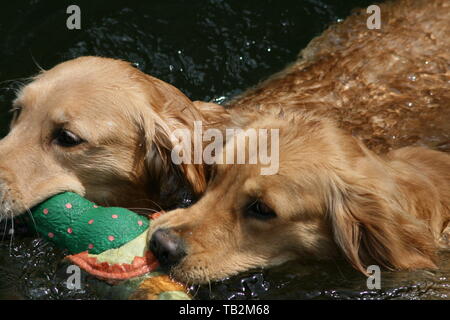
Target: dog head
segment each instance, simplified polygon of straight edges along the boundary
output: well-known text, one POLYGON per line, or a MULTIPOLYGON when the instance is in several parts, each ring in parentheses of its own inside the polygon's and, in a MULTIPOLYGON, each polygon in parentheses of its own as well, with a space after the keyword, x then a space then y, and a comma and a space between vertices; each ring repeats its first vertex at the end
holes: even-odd
MULTIPOLYGON (((202 283, 226 277, 252 268, 272 266, 294 259, 313 260, 329 259, 343 255, 358 269, 365 273, 366 264, 375 263, 391 268, 402 267, 433 267, 433 241, 425 223, 408 215, 395 197, 403 197, 394 176, 378 157, 372 154, 356 139, 339 130, 331 121, 296 112, 281 115, 263 114, 246 128, 279 129, 279 171, 272 175, 261 175, 262 164, 217 164, 204 196, 192 207, 169 212, 155 221, 152 227, 150 246, 162 263, 171 269, 173 275, 183 281, 202 283)), ((232 139, 225 148, 223 153, 233 150, 239 152, 232 139)))
POLYGON ((119 60, 96 57, 83 57, 62 63, 51 69, 40 73, 19 91, 13 105, 14 116, 10 132, 0 143, 0 212, 16 215, 55 194, 66 191, 72 191, 100 204, 152 208, 164 205, 164 199, 169 198, 170 194, 184 185, 190 186, 194 192, 199 193, 205 188, 205 172, 202 165, 173 165, 170 159, 171 143, 170 132, 178 127, 190 129, 194 120, 206 120, 222 112, 221 106, 199 102, 195 104, 174 87, 139 71, 130 64, 119 60))

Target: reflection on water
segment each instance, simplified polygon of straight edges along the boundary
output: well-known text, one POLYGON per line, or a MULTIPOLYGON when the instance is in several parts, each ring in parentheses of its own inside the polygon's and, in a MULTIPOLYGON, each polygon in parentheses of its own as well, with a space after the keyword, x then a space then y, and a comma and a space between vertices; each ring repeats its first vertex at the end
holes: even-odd
MULTIPOLYGON (((23 78, 37 73, 36 63, 47 69, 59 62, 82 55, 100 55, 119 58, 134 62, 144 71, 173 84, 193 99, 223 101, 281 68, 294 59, 299 51, 309 40, 323 31, 326 26, 339 18, 344 18, 353 7, 370 5, 372 1, 307 0, 284 1, 282 6, 278 1, 224 1, 218 0, 196 1, 188 0, 166 1, 94 1, 78 1, 82 12, 82 31, 68 31, 65 27, 67 1, 18 0, 0 3, 0 136, 6 134, 9 117, 6 112, 17 88, 24 82, 23 78)), ((251 272, 203 287, 191 287, 197 299, 350 299, 414 299, 419 298, 448 299, 450 272, 403 272, 382 274, 382 290, 367 291, 366 278, 343 263, 303 266, 296 263, 289 263, 281 267, 251 272)), ((63 252, 31 235, 16 234, 13 240, 8 234, 8 228, 3 221, 0 225, 0 272, 0 298, 21 299, 89 299, 122 297, 123 292, 101 282, 85 277, 81 290, 68 290, 64 284, 66 265, 62 262, 63 252)), ((450 255, 443 255, 443 270, 450 270, 450 255)))
POLYGON ((64 256, 63 252, 57 250, 50 244, 41 239, 29 238, 18 238, 11 242, 8 240, 0 242, 0 298, 5 299, 91 299, 96 297, 86 287, 79 290, 69 290, 65 284, 67 278, 66 269, 61 263, 64 256))
MULTIPOLYGON (((303 265, 297 262, 293 262, 267 270, 256 270, 222 281, 199 287, 191 286, 191 293, 198 299, 230 299, 234 300, 247 299, 366 299, 370 300, 389 299, 450 299, 450 253, 442 254, 440 271, 390 272, 381 272, 381 290, 369 290, 364 276, 343 262, 312 265, 303 265)), ((5 299, 86 299, 125 298, 128 293, 125 288, 111 286, 85 275, 82 280, 82 288, 78 290, 68 290, 65 284, 67 264, 61 261, 64 253, 40 239, 25 238, 15 240, 11 243, 5 240, 0 243, 0 298, 5 299)))
POLYGON ((381 290, 368 290, 366 277, 354 270, 347 264, 342 262, 333 264, 309 265, 302 265, 297 262, 288 263, 280 267, 240 276, 211 285, 211 291, 208 286, 198 289, 197 298, 230 299, 365 299, 369 300, 392 299, 450 299, 450 253, 442 254, 442 263, 440 271, 390 272, 381 272, 381 290))

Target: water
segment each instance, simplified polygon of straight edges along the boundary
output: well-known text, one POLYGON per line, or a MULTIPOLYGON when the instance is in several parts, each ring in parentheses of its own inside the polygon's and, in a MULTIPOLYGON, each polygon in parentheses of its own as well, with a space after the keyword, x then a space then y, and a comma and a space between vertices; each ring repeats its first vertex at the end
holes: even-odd
MULTIPOLYGON (((313 37, 321 33, 329 24, 345 17, 353 8, 368 6, 373 1, 305 0, 279 1, 264 0, 256 1, 184 0, 170 1, 77 1, 82 13, 82 30, 72 31, 66 30, 66 9, 73 1, 2 1, 0 8, 0 135, 7 134, 9 118, 8 110, 15 91, 25 79, 38 71, 37 64, 47 69, 62 61, 82 55, 99 55, 124 59, 133 62, 144 71, 176 86, 192 99, 222 102, 284 67, 288 63, 295 60, 297 54, 313 37)), ((448 299, 450 273, 445 271, 431 272, 420 271, 412 273, 404 272, 382 274, 382 290, 367 291, 366 278, 342 262, 310 266, 292 263, 268 270, 257 270, 200 288, 191 287, 198 299, 352 299, 448 299)), ((64 253, 30 234, 17 231, 13 239, 3 231, 10 229, 2 223, 0 227, 0 275, 0 299, 85 299, 114 298, 121 295, 112 287, 85 276, 81 290, 68 290, 64 284, 66 265, 61 261, 64 253)), ((443 255, 443 270, 449 270, 450 258, 443 255)))

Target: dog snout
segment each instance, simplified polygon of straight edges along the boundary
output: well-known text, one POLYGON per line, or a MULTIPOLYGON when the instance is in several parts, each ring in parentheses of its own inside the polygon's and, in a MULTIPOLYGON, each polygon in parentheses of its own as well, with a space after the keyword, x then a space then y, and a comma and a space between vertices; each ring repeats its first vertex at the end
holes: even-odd
POLYGON ((0 166, 0 218, 6 216, 11 216, 17 213, 18 207, 16 202, 17 194, 12 188, 10 182, 7 181, 10 179, 4 179, 6 171, 5 173, 0 166))
POLYGON ((163 268, 170 268, 178 264, 181 260, 186 254, 184 243, 181 238, 169 229, 157 229, 153 234, 150 240, 150 249, 156 257, 160 263, 163 268))

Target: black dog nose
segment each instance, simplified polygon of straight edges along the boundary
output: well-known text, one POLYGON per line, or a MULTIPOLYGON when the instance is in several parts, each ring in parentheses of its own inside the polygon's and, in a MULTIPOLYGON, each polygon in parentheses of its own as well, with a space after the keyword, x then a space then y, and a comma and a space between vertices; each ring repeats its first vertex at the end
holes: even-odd
POLYGON ((162 267, 169 268, 179 263, 182 258, 186 255, 186 253, 182 239, 169 229, 157 229, 153 234, 150 240, 150 244, 149 245, 150 249, 158 260, 162 267))

